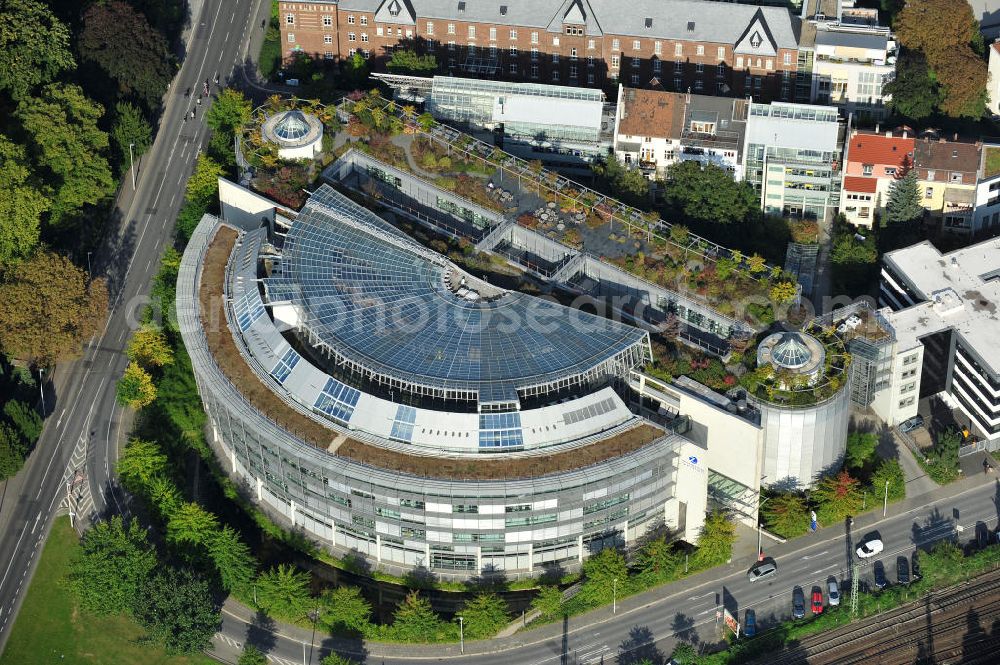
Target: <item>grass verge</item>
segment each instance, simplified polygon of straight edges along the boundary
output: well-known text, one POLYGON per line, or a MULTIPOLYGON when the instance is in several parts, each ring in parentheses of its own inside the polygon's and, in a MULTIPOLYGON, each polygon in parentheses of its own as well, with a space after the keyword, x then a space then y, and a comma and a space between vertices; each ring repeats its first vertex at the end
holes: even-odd
POLYGON ((97 665, 216 665, 216 661, 204 656, 169 656, 160 648, 142 643, 143 629, 125 616, 98 617, 80 610, 75 599, 63 582, 69 571, 70 561, 79 548, 79 541, 66 516, 55 521, 6 647, 0 659, 1 665, 19 665, 54 662, 97 665))

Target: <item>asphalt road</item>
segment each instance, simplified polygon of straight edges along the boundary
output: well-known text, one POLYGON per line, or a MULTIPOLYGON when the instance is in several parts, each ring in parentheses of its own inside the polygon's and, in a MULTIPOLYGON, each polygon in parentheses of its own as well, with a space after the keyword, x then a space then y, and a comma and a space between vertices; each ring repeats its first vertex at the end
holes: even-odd
MULTIPOLYGON (((896 583, 896 561, 899 556, 910 558, 917 547, 927 547, 938 540, 957 537, 962 543, 972 539, 977 523, 994 530, 1000 510, 1000 483, 975 486, 951 498, 930 502, 882 520, 880 512, 860 518, 854 528, 828 528, 785 544, 766 548, 779 564, 778 576, 769 581, 750 583, 741 564, 720 569, 708 581, 681 582, 664 588, 662 597, 636 602, 632 599, 619 603, 617 616, 607 607, 603 618, 590 614, 571 619, 562 626, 556 625, 488 643, 468 643, 464 657, 457 647, 430 647, 369 645, 361 662, 384 665, 403 665, 433 661, 457 661, 471 665, 503 664, 532 665, 589 665, 637 662, 644 655, 669 655, 678 638, 700 643, 717 641, 716 613, 725 607, 742 620, 746 609, 754 608, 760 631, 778 621, 790 618, 793 588, 799 586, 804 590, 808 614, 810 593, 813 586, 825 588, 827 580, 835 577, 843 592, 849 591, 853 553, 860 540, 876 533, 886 545, 882 555, 861 563, 859 582, 873 587, 873 561, 883 561, 889 583, 896 583)), ((235 663, 239 646, 248 640, 268 649, 273 661, 281 665, 316 663, 330 650, 357 657, 361 645, 296 634, 266 631, 224 611, 224 625, 215 645, 215 657, 235 663)))
POLYGON ((149 285, 157 270, 162 250, 171 242, 173 225, 183 200, 184 187, 207 132, 203 119, 207 104, 196 105, 195 99, 204 79, 228 79, 243 65, 251 36, 258 47, 261 37, 260 21, 268 15, 269 5, 261 0, 204 0, 199 17, 195 19, 186 57, 165 98, 165 108, 154 145, 138 164, 136 191, 126 182, 115 210, 119 225, 92 259, 94 273, 108 276, 113 308, 105 329, 86 346, 83 359, 57 366, 47 387, 46 404, 49 415, 38 443, 21 473, 0 488, 0 635, 1 654, 56 509, 68 493, 66 478, 75 478, 78 468, 84 476, 72 489, 72 505, 81 513, 127 510, 126 498, 114 489, 112 470, 129 425, 115 399, 115 384, 127 365, 123 350, 138 317, 148 302, 149 285), (189 99, 183 94, 189 86, 194 93, 189 99), (184 120, 194 108, 197 118, 184 120))

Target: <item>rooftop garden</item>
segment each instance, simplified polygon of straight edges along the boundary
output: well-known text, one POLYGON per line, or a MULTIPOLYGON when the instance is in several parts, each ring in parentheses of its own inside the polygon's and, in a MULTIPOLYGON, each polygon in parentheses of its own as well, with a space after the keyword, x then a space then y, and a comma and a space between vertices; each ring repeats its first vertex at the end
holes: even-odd
POLYGON ((1000 174, 1000 147, 994 146, 987 146, 983 148, 983 174, 985 178, 990 178, 1000 174))
POLYGON ((655 212, 642 212, 541 167, 541 162, 527 162, 439 123, 427 114, 417 115, 413 107, 400 106, 373 93, 355 94, 342 101, 337 111, 347 139, 335 141, 334 155, 351 146, 395 167, 414 174, 489 209, 503 213, 518 224, 537 231, 572 248, 584 250, 649 281, 704 302, 721 313, 758 325, 758 317, 746 306, 753 302, 758 309, 789 303, 797 294, 794 278, 757 255, 746 256, 693 234, 685 226, 668 224, 655 212))
POLYGON ((785 370, 776 369, 770 364, 757 366, 757 348, 760 342, 768 336, 768 332, 761 333, 752 345, 748 347, 742 355, 743 371, 738 383, 751 395, 763 401, 788 406, 806 406, 824 401, 835 395, 847 382, 851 357, 836 329, 823 326, 814 321, 807 324, 801 331, 814 337, 823 345, 825 352, 824 364, 817 378, 811 380, 808 376, 785 370))

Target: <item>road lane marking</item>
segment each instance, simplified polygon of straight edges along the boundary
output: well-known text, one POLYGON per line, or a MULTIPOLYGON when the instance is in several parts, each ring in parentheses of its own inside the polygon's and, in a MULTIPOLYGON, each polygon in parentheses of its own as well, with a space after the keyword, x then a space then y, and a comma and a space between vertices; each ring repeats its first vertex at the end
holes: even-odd
POLYGON ((803 560, 807 560, 821 556, 829 553, 829 550, 824 550, 824 551, 816 554, 810 555, 805 555, 800 558, 803 560))

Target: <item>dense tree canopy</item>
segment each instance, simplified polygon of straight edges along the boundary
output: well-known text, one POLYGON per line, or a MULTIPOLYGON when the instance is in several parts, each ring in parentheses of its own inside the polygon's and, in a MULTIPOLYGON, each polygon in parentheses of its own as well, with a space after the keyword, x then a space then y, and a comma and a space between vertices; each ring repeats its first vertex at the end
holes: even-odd
POLYGON ((131 439, 126 446, 116 465, 116 472, 127 488, 134 492, 138 492, 151 483, 153 479, 166 473, 168 466, 168 459, 157 442, 140 439, 131 439))
POLYGON ((152 144, 152 129, 139 108, 130 102, 119 102, 115 107, 115 118, 111 134, 121 171, 132 166, 132 161, 138 161, 152 144))
POLYGON ((144 16, 123 0, 108 0, 91 4, 84 14, 83 27, 79 40, 79 50, 83 59, 95 63, 117 82, 123 94, 137 99, 149 109, 159 108, 161 96, 166 89, 173 74, 167 42, 162 35, 149 24, 144 16))
POLYGON ((695 565, 699 567, 710 567, 727 562, 732 557, 732 546, 735 541, 735 525, 725 513, 720 511, 715 511, 707 515, 697 542, 698 548, 693 557, 695 565))
POLYGON ((136 362, 130 362, 126 367, 122 377, 118 380, 116 387, 116 397, 119 403, 133 409, 140 409, 150 404, 155 400, 157 393, 156 387, 149 372, 136 362))
POLYGON ((428 600, 416 591, 411 591, 397 608, 394 617, 392 632, 395 638, 403 641, 430 642, 438 640, 444 628, 444 622, 433 610, 428 600))
POLYGON ((50 82, 61 72, 75 66, 70 47, 70 34, 68 28, 55 17, 45 3, 35 0, 0 0, 0 90, 5 90, 14 100, 24 99, 34 87, 50 82))
POLYGON ((41 216, 50 206, 49 200, 33 180, 27 165, 26 151, 0 134, 0 272, 28 257, 38 244, 41 227, 41 216))
POLYGON ((494 593, 481 593, 465 603, 460 612, 464 620, 465 635, 470 639, 485 639, 493 637, 509 623, 509 617, 507 604, 501 597, 494 593))
POLYGON ((584 560, 583 566, 584 582, 579 593, 582 599, 586 599, 589 604, 598 605, 612 602, 616 585, 624 585, 627 579, 628 571, 623 555, 616 549, 612 548, 606 548, 584 560))
POLYGON ((201 154, 198 158, 194 171, 187 184, 186 195, 187 200, 206 207, 216 198, 218 190, 218 178, 223 175, 223 170, 220 165, 205 154, 201 154))
POLYGON ((888 105, 901 115, 914 120, 921 120, 931 115, 941 100, 939 86, 929 69, 925 55, 921 51, 903 50, 897 61, 894 79, 885 85, 884 92, 892 96, 888 105))
POLYGON ((609 156, 605 161, 593 163, 592 169, 598 180, 599 187, 609 194, 629 204, 636 205, 646 202, 649 197, 649 182, 639 169, 629 168, 613 156, 609 156))
POLYGON ((743 222, 755 216, 759 209, 759 198, 749 184, 742 181, 736 182, 729 171, 713 164, 704 164, 691 160, 685 160, 670 166, 667 171, 666 199, 668 204, 678 210, 684 217, 703 223, 729 224, 743 222))
POLYGON ((804 534, 809 526, 810 517, 809 512, 805 499, 800 494, 787 493, 769 497, 761 508, 762 515, 769 529, 782 537, 788 538, 804 534))
POLYGON ((227 525, 210 536, 207 545, 208 553, 214 564, 219 575, 219 579, 223 588, 229 591, 242 591, 249 588, 255 573, 256 562, 250 549, 243 541, 239 533, 227 525))
POLYGON ((818 502, 818 517, 824 524, 831 524, 843 521, 846 517, 856 515, 861 511, 863 500, 860 482, 849 474, 845 469, 836 474, 822 478, 812 492, 812 498, 818 502))
POLYGON ((207 582, 188 569, 180 569, 168 566, 162 569, 150 578, 143 591, 136 600, 133 611, 136 618, 154 641, 163 645, 168 653, 193 654, 207 649, 219 627, 220 617, 207 582))
POLYGON ((79 555, 72 561, 69 584, 78 597, 83 608, 99 614, 116 614, 130 612, 138 598, 146 592, 148 581, 157 564, 156 554, 147 539, 145 529, 134 519, 125 524, 120 516, 116 516, 107 521, 99 522, 84 534, 79 555))
POLYGON ((393 51, 392 55, 387 64, 388 71, 395 73, 413 75, 428 75, 437 70, 438 66, 437 60, 435 56, 431 54, 421 56, 411 49, 399 49, 393 51))
POLYGON ((303 617, 310 610, 311 600, 309 593, 309 576, 290 565, 280 564, 278 566, 262 573, 258 578, 256 584, 256 597, 259 608, 271 615, 296 619, 303 617))
POLYGON ((56 221, 76 211, 85 204, 95 203, 111 193, 115 187, 108 162, 104 154, 109 145, 108 134, 99 129, 98 122, 105 113, 102 107, 85 96, 82 89, 75 85, 49 84, 42 89, 40 96, 23 100, 15 113, 28 136, 30 150, 39 168, 53 185, 52 220, 56 221))
POLYGON ((370 625, 372 608, 369 602, 362 596, 359 588, 350 586, 341 586, 325 590, 321 598, 321 617, 324 623, 338 629, 361 635, 365 634, 370 625))
POLYGON ((0 482, 15 475, 22 467, 28 452, 28 448, 25 442, 12 427, 0 421, 0 482))
POLYGON ((31 258, 18 265, 8 282, 0 284, 0 318, 4 323, 0 328, 0 348, 14 357, 34 360, 44 365, 78 356, 83 343, 100 330, 107 315, 108 295, 104 280, 98 279, 88 282, 87 274, 64 257, 47 251, 37 251, 31 258))
POLYGON ((907 224, 915 222, 922 218, 925 211, 920 202, 920 188, 915 169, 910 168, 902 177, 895 180, 890 184, 889 194, 883 223, 894 224, 898 223, 907 224))

